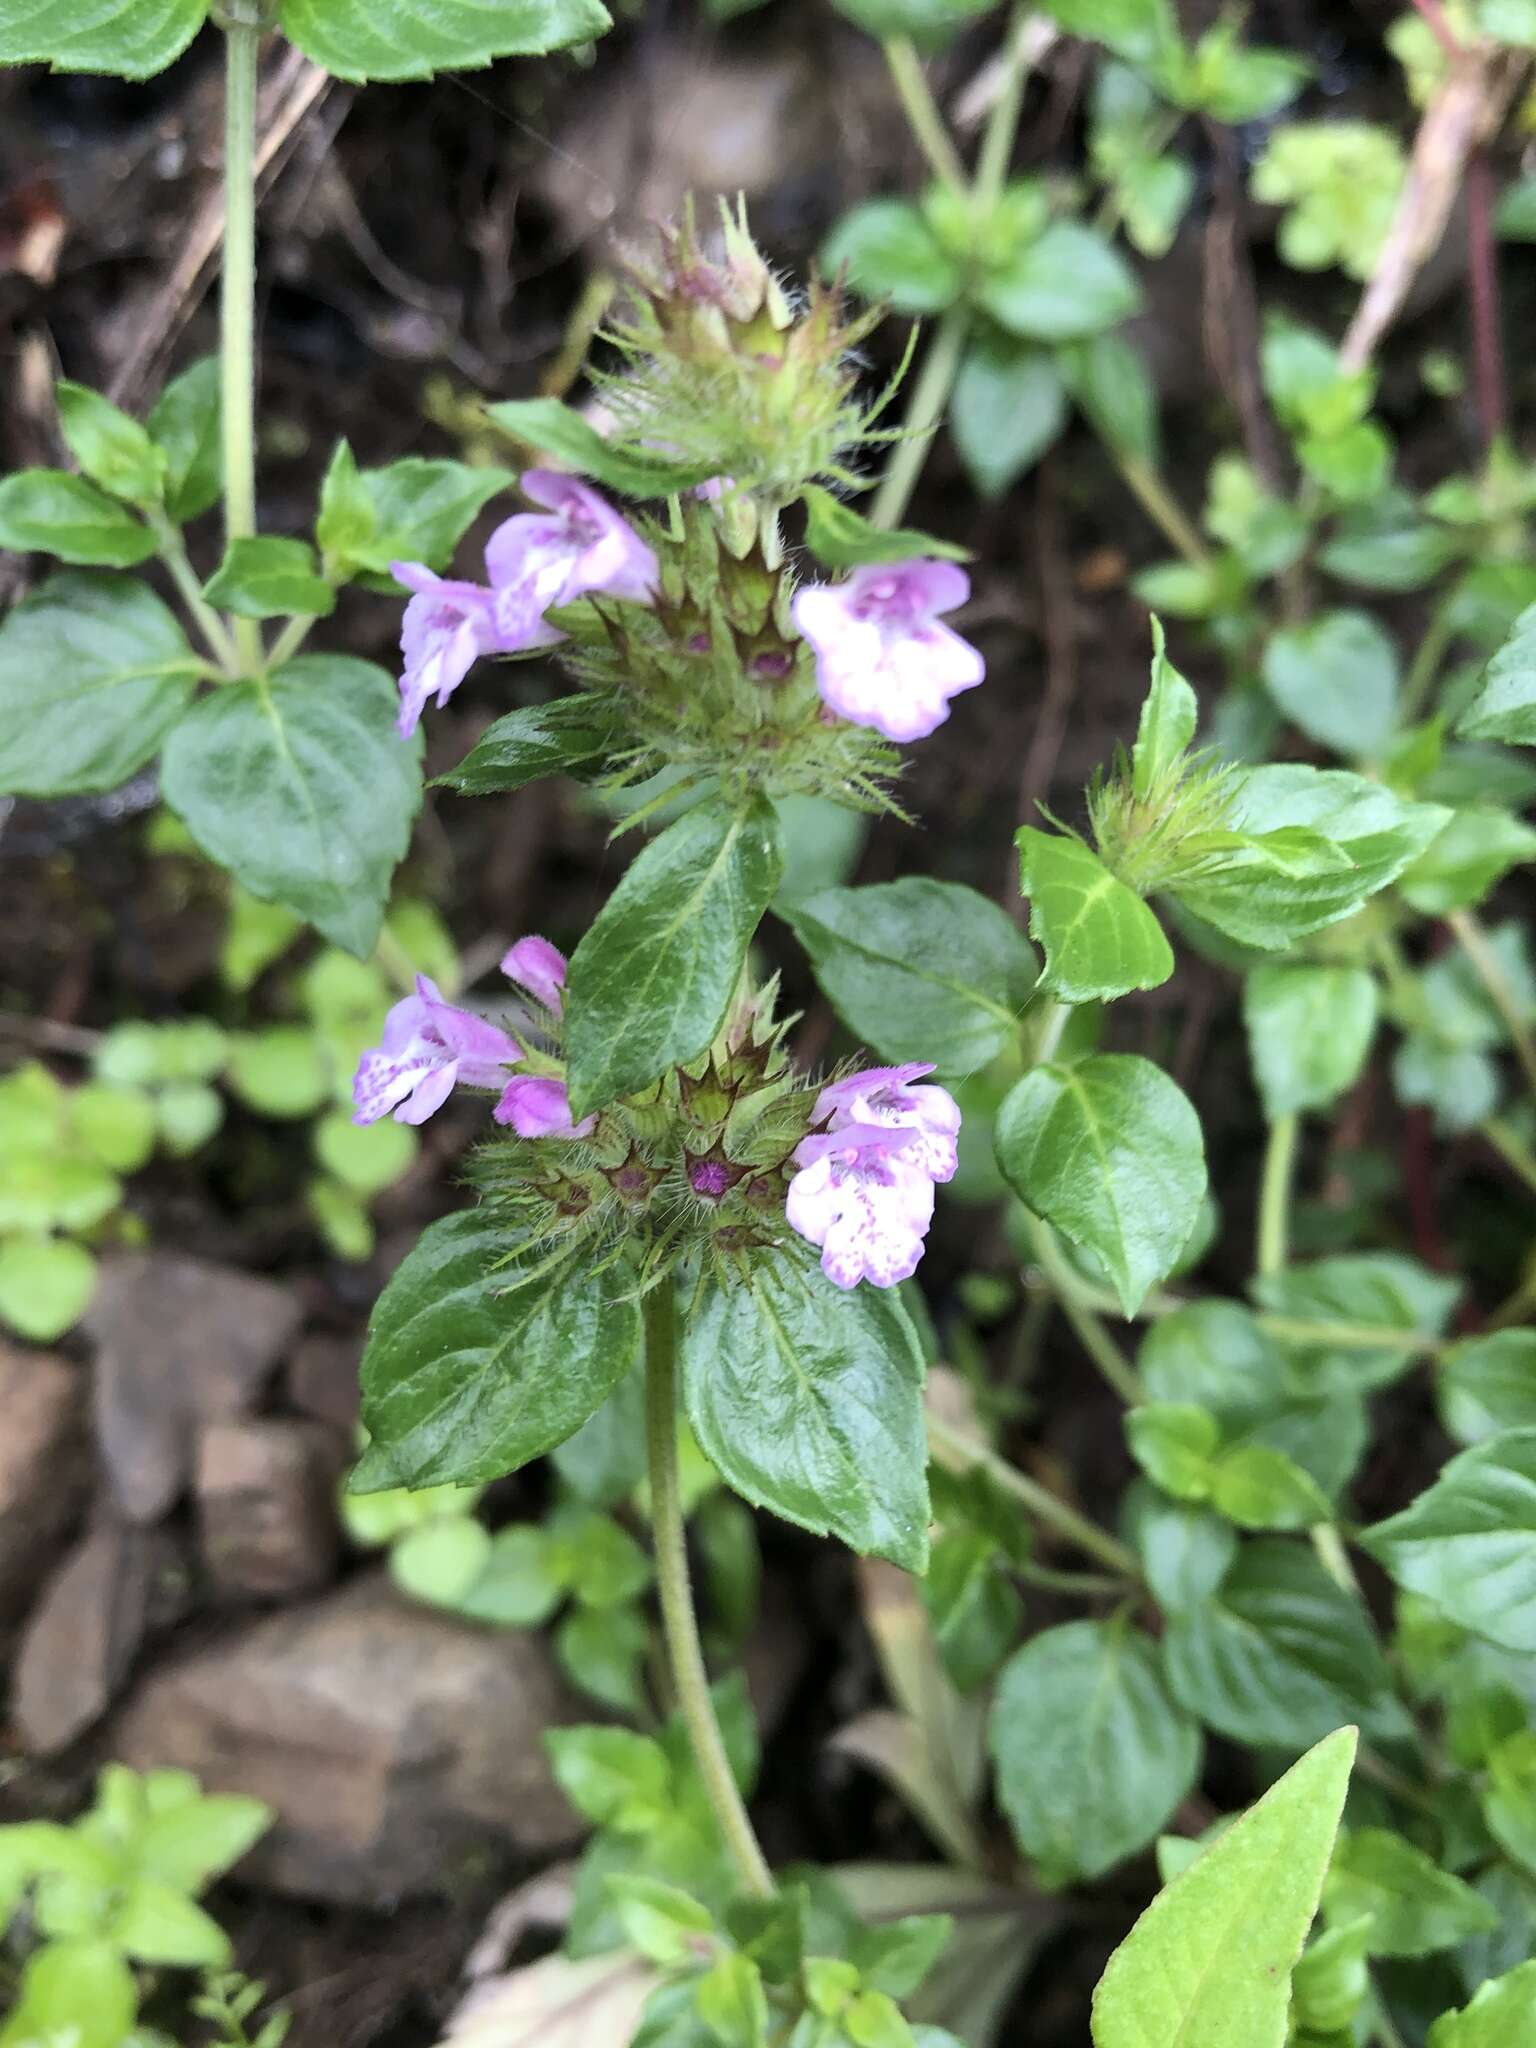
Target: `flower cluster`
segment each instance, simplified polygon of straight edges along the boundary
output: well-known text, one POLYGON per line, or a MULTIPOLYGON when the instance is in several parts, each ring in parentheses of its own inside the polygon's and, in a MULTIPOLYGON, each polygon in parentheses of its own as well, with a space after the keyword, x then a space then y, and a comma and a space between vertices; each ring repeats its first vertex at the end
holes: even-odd
POLYGON ((354 1081, 355 1122, 366 1124, 385 1116, 420 1124, 460 1085, 497 1093, 492 1116, 521 1143, 483 1156, 480 1179, 514 1212, 520 1229, 551 1240, 610 1229, 643 1230, 665 1259, 701 1246, 722 1261, 781 1247, 790 1231, 821 1249, 823 1271, 840 1287, 895 1285, 915 1272, 934 1210, 934 1187, 956 1172, 960 1110, 945 1090, 925 1082, 933 1068, 920 1063, 852 1072, 819 1089, 802 1086, 790 1071, 767 994, 742 1003, 707 1056, 635 1099, 574 1122, 557 1048, 563 1022, 566 961, 547 940, 528 935, 503 956, 502 971, 527 997, 517 1035, 447 1001, 427 977, 388 1013, 380 1046, 363 1054, 354 1081))
MULTIPOLYGON (((497 528, 486 548, 487 586, 441 578, 420 564, 395 563, 394 576, 414 593, 403 617, 400 733, 409 736, 430 698, 443 706, 479 656, 552 646, 566 637, 545 615, 586 595, 650 607, 657 602, 661 578, 656 551, 597 491, 577 478, 532 469, 522 477, 522 490, 545 511, 515 515, 497 528)), ((968 577, 952 563, 917 559, 856 570, 840 584, 808 584, 796 590, 790 608, 795 632, 814 654, 816 685, 826 712, 899 743, 925 737, 947 718, 950 699, 984 680, 984 662, 976 649, 938 619, 969 597, 968 577)), ((738 650, 748 680, 759 691, 783 680, 794 661, 794 649, 754 645, 738 650)), ((714 647, 715 634, 706 629, 687 632, 672 659, 681 673, 714 647)), ((701 499, 717 521, 728 519, 732 493, 723 489, 701 499)))

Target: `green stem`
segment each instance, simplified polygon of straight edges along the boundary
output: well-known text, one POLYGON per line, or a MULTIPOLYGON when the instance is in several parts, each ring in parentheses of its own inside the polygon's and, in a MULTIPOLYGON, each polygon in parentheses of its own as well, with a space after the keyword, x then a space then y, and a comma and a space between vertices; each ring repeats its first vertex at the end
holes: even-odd
POLYGON ((1260 1193, 1257 1241, 1257 1271, 1264 1277, 1282 1272, 1288 1261, 1289 1216, 1299 1122, 1297 1113, 1291 1112, 1276 1119, 1270 1126, 1264 1158, 1260 1193))
POLYGON ((1525 1181, 1532 1190, 1536 1192, 1536 1155, 1521 1139, 1518 1133, 1507 1120, 1490 1116, 1478 1126, 1481 1134, 1516 1175, 1525 1181))
POLYGON ((998 97, 990 112, 977 158, 973 190, 983 209, 995 203, 1002 192, 1016 139, 1026 78, 1030 69, 1025 40, 1031 10, 1025 4, 1017 4, 1011 16, 1005 46, 1005 71, 998 97))
POLYGON ((1083 1302, 1074 1284, 1075 1278, 1049 1225, 1031 1214, 1030 1229, 1036 1256, 1042 1271, 1062 1311, 1077 1338, 1110 1387, 1129 1405, 1139 1405, 1146 1397, 1135 1372, 1094 1309, 1083 1302))
POLYGON ((1046 997, 1036 1019, 1033 1052, 1033 1063, 1038 1066, 1049 1062, 1055 1055, 1070 1017, 1070 1007, 1054 998, 1046 997))
POLYGON ((1342 1590, 1359 1597, 1361 1589, 1349 1559, 1344 1541, 1337 1527, 1328 1521, 1313 1526, 1310 1532, 1311 1542, 1315 1553, 1329 1575, 1342 1590))
POLYGON ((926 1420, 930 1448, 938 1460, 962 1471, 979 1467, 1041 1521, 1114 1572, 1140 1582, 1142 1574, 1135 1554, 1108 1532, 1022 1472, 989 1447, 930 1414, 926 1420))
POLYGON ((276 670, 297 654, 316 622, 314 617, 306 615, 291 616, 279 633, 267 656, 268 670, 276 670))
MULTIPOLYGON (((257 27, 232 20, 226 27, 225 182, 221 325, 222 427, 226 544, 255 534, 255 136, 258 56, 261 34, 257 27)), ((261 663, 260 635, 255 621, 236 618, 231 622, 235 644, 244 667, 253 672, 261 663)))
POLYGON ((157 551, 186 607, 219 665, 230 677, 238 673, 239 663, 235 648, 224 622, 203 596, 199 582, 186 551, 181 532, 162 510, 148 507, 144 516, 155 537, 157 551))
POLYGON ((944 314, 926 355, 914 388, 901 439, 895 445, 892 458, 868 514, 875 527, 888 528, 900 525, 920 475, 932 437, 943 418, 960 366, 971 323, 970 313, 964 305, 955 305, 944 314))
POLYGON ((1201 539, 1159 474, 1141 458, 1117 446, 1108 436, 1104 436, 1106 447, 1128 486, 1167 540, 1191 565, 1204 569, 1210 567, 1210 557, 1201 539))
POLYGON ((1403 685, 1398 716, 1400 725, 1406 726, 1417 717, 1438 674, 1446 653, 1455 635, 1457 593, 1452 593, 1439 604, 1432 615, 1403 685))
POLYGON ((665 1640, 677 1702, 709 1801, 746 1890, 765 1899, 775 1895, 775 1884, 735 1781, 712 1702, 693 1603, 686 1550, 677 1447, 675 1303, 670 1279, 664 1279, 645 1296, 646 1437, 656 1573, 665 1640))
POLYGON ((1504 1023, 1529 1086, 1536 1094, 1536 1044, 1521 1013, 1518 1001, 1506 978, 1501 964, 1480 923, 1470 910, 1454 910, 1447 915, 1446 921, 1466 953, 1488 996, 1504 1023))
POLYGON ((928 84, 918 53, 910 38, 901 35, 883 43, 885 58, 910 128, 938 180, 962 193, 967 183, 964 166, 928 84))
POLYGON ((1397 1350, 1415 1354, 1436 1355, 1446 1348, 1445 1341, 1422 1331, 1261 1313, 1253 1318, 1262 1331, 1284 1342, 1320 1347, 1397 1350))

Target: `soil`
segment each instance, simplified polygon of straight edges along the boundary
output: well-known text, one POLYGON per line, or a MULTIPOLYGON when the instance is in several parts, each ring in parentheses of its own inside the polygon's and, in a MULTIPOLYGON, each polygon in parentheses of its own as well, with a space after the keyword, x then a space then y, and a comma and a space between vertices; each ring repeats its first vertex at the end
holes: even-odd
MULTIPOLYGON (((600 46, 589 69, 563 59, 401 88, 329 89, 290 135, 262 210, 263 526, 302 531, 338 437, 372 465, 408 452, 457 454, 465 399, 527 395, 542 387, 613 234, 675 204, 689 186, 746 192, 759 239, 790 275, 804 275, 829 224, 856 197, 918 182, 873 46, 816 0, 776 0, 722 29, 675 5, 648 6, 600 46)), ((1165 551, 1091 440, 1077 431, 998 504, 981 506, 945 444, 934 448, 911 519, 975 550, 969 630, 986 651, 991 679, 917 755, 904 794, 922 829, 879 823, 868 833, 856 879, 935 872, 1012 902, 1010 835, 1034 800, 1077 818, 1085 777, 1130 732, 1146 679, 1147 625, 1128 578, 1165 551)), ((164 373, 214 345, 213 303, 174 279, 217 181, 217 39, 209 32, 171 72, 143 87, 26 71, 0 76, 0 348, 10 369, 0 411, 0 468, 56 459, 46 387, 58 372, 144 400, 164 373)), ((230 1013, 213 971, 223 911, 205 870, 146 851, 155 787, 147 776, 108 797, 0 806, 0 1027, 0 1060, 117 1019, 230 1013)), ((291 2004, 294 2048, 410 2048, 437 2040, 468 1952, 504 1884, 548 1857, 505 1851, 456 1864, 441 1897, 362 1905, 306 1902, 251 1883, 227 1885, 217 1902, 246 1968, 291 2004)), ((350 1266, 317 1246, 294 1167, 268 1125, 236 1116, 210 1151, 135 1180, 134 1203, 151 1245, 275 1281, 346 1372, 377 1287, 422 1224, 449 1204, 471 1119, 444 1115, 428 1129, 427 1165, 385 1199, 377 1256, 350 1266)), ((787 1660, 801 1671, 769 1748, 758 1813, 774 1858, 925 1857, 923 1834, 872 1778, 824 1746, 839 1724, 883 1698, 847 1560, 774 1524, 763 1525, 769 1582, 795 1589, 787 1660)), ((404 880, 437 902, 468 954, 527 929, 579 933, 619 871, 602 823, 563 785, 494 803, 431 792, 404 880)), ((1114 1014, 1113 1043, 1164 1059, 1201 1110, 1229 1246, 1247 1245, 1259 1129, 1230 982, 1191 959, 1172 984, 1114 1014)), ((1197 128, 1188 139, 1202 180, 1193 223, 1151 278, 1142 334, 1162 384, 1175 489, 1198 505, 1206 464, 1232 421, 1202 313, 1213 255, 1204 233, 1229 175, 1197 128)), ((1054 1324, 1020 1394, 1012 1450, 1105 1513, 1128 1473, 1113 1403, 1054 1324)), ((232 1611, 198 1563, 196 1521, 180 1481, 163 1514, 142 1639, 109 1691, 271 1623, 274 1600, 232 1611)), ((1053 1936, 1002 2039, 1081 2048, 1088 1988, 1148 1889, 1135 1870, 1053 1936)), ((1379 93, 1380 29, 1396 8, 1279 0, 1255 9, 1252 33, 1318 60, 1326 89, 1371 109, 1379 93)), ((13 1729, 0 1803, 4 1818, 76 1811, 115 1725, 101 1720, 46 1760, 13 1729)), ((957 1326, 965 1276, 1013 1269, 991 1212, 943 1209, 924 1276, 941 1329, 957 1326)), ((1083 67, 1066 49, 1028 89, 1020 161, 1070 168, 1080 156, 1083 67)), ((1387 1147, 1387 1224, 1406 1245, 1434 1256, 1438 1225, 1391 1190, 1394 1144, 1418 1186, 1423 1133, 1410 1117, 1376 1129, 1366 1102, 1344 1141, 1387 1147)), ((1341 327, 1353 290, 1335 275, 1299 286, 1244 217, 1238 264, 1305 313, 1341 327)), ((429 727, 428 773, 457 759, 497 709, 498 676, 484 670, 429 727)), ((354 593, 327 628, 328 645, 392 665, 399 605, 354 593)), ((78 1431, 66 1481, 81 1533, 111 1511, 102 1443, 78 1431)), ((775 945, 808 1051, 833 1046, 836 1028, 791 944, 775 945)), ((939 75, 959 88, 988 54, 991 27, 959 39, 939 75)), ((1403 422, 1407 471, 1439 472, 1459 454, 1403 422)), ((293 1375, 278 1373, 241 1410, 294 1418, 293 1375)), ((1366 1489, 1402 1499, 1411 1447, 1371 1468, 1366 1489)), ((1425 1443, 1427 1416, 1409 1395, 1385 1440, 1425 1443)), ((1 559, 0 601, 21 593, 39 565, 1 559)), ((1444 322, 1458 344, 1460 311, 1431 310, 1412 337, 1416 353, 1444 322)), ((78 1374, 90 1370, 97 1344, 82 1332, 60 1347, 78 1374)), ((1207 1269, 1212 1288, 1241 1284, 1241 1249, 1207 1269)), ((55 1568, 69 1532, 52 1528, 34 1582, 55 1568)), ((1002 1371, 1008 1324, 976 1333, 1002 1371)), ((1199 684, 1215 672, 1192 640, 1184 664, 1199 684)), ((497 1496, 509 1514, 534 1496, 517 1481, 497 1496)), ((901 345, 894 331, 869 368, 878 380, 901 345)), ((77 1662, 107 1654, 80 1636, 77 1662)))

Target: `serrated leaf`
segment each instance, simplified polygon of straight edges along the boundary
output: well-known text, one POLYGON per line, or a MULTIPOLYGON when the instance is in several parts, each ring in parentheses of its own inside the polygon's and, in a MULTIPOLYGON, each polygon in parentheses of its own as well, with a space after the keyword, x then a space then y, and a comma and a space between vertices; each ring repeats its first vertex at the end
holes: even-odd
POLYGON ((1173 973, 1174 956, 1157 918, 1136 893, 1117 880, 1091 850, 1080 841, 1023 826, 1016 836, 1021 858, 1021 890, 1030 903, 1030 933, 1046 954, 1043 984, 1066 1003, 1112 1000, 1133 990, 1159 986, 1173 973))
POLYGON ((1536 2026, 1536 1961, 1525 1961, 1496 1979, 1481 1984, 1467 2006, 1440 2016, 1431 2026, 1427 2039, 1427 2048, 1520 2048, 1536 2026))
POLYGON ((1338 1587, 1308 1549, 1285 1540, 1263 1538, 1246 1544, 1210 1602, 1171 1614, 1164 1640, 1165 1669, 1175 1697, 1210 1727, 1234 1741, 1291 1751, 1350 1720, 1361 1720, 1379 1733, 1406 1733, 1406 1719, 1391 1697, 1391 1673, 1363 1607, 1338 1587))
POLYGON ((1244 1012, 1252 1062, 1267 1117, 1272 1121, 1288 1114, 1325 1107, 1352 1086, 1362 1070, 1377 1028, 1377 989, 1374 977, 1360 968, 1290 963, 1260 966, 1244 983, 1244 1012))
POLYGON ((1103 1261, 1127 1316, 1133 1315, 1148 1290, 1172 1270, 1194 1228, 1207 1182, 1199 1119, 1179 1087, 1150 1062, 1137 1056, 1108 1054, 1038 1067, 1014 1087, 999 1112, 995 1140, 998 1160, 1008 1181, 1032 1210, 1103 1261))
POLYGON ((816 1268, 778 1262, 760 1270, 749 1286, 711 1286, 686 1322, 680 1347, 688 1419, 704 1452, 736 1493, 817 1534, 833 1534, 862 1554, 877 1554, 919 1573, 927 1562, 929 1513, 921 1394, 925 1368, 915 1335, 896 1294, 862 1286, 848 1293, 837 1288, 816 1268))
POLYGON ((1211 2048, 1220 2041, 1247 2048, 1284 2048, 1292 1977, 1314 1915, 1340 1816, 1356 1745, 1355 1730, 1343 1727, 1314 1748, 1159 1894, 1111 1958, 1093 1998, 1093 2048, 1211 2048))
POLYGON ((1048 1882, 1099 1877, 1153 1841, 1198 1777, 1203 1745, 1197 1725, 1168 1697, 1152 1640, 1123 1624, 1082 1621, 1044 1630, 1017 1652, 1002 1672, 991 1709, 989 1741, 998 1774, 998 1798, 1024 1853, 1040 1864, 1048 1882))
POLYGON ((61 431, 83 473, 110 495, 136 504, 158 503, 163 496, 165 459, 143 426, 98 392, 70 380, 62 380, 54 387, 61 431))
POLYGON ((149 433, 166 458, 165 509, 171 520, 185 523, 213 506, 221 491, 223 474, 220 407, 221 377, 218 357, 206 357, 169 382, 147 418, 149 433))
POLYGON ((1521 612, 1505 645, 1489 660, 1481 690, 1455 726, 1458 734, 1466 738, 1536 746, 1536 604, 1521 612))
POLYGON ((0 481, 0 546, 23 553, 44 552, 67 564, 127 568, 143 562, 156 550, 153 536, 141 520, 85 477, 62 471, 39 468, 18 472, 0 481))
POLYGON ((1508 1329, 1459 1343, 1442 1355, 1435 1377, 1435 1394, 1441 1417, 1447 1432, 1465 1446, 1480 1442, 1507 1430, 1536 1428, 1536 1329, 1508 1329))
POLYGON ((1510 1650, 1536 1652, 1536 1428, 1501 1432, 1450 1460, 1433 1484, 1405 1510, 1366 1531, 1360 1541, 1400 1588, 1423 1596, 1459 1625, 1510 1650))
POLYGON ((553 398, 502 403, 487 408, 488 419, 513 439, 565 462, 584 476, 625 495, 643 500, 673 495, 710 480, 714 472, 707 463, 686 464, 612 445, 576 411, 553 398))
POLYGON ((232 683, 204 700, 177 726, 163 757, 163 795, 208 855, 255 896, 279 902, 307 919, 336 944, 366 958, 376 943, 395 865, 404 856, 420 798, 420 741, 401 742, 394 731, 398 692, 388 674, 372 665, 341 656, 310 656, 291 662, 266 680, 232 683))
POLYGON ((497 719, 458 765, 437 779, 464 792, 474 794, 513 791, 550 775, 570 774, 584 781, 600 771, 614 748, 622 742, 622 733, 611 708, 594 697, 578 695, 517 709, 497 719))
POLYGON ((0 64, 43 62, 60 72, 94 72, 142 80, 167 67, 189 44, 208 13, 208 0, 61 0, 39 6, 36 0, 0 0, 0 64))
POLYGON ((639 854, 576 949, 570 965, 566 998, 568 1082, 572 1111, 577 1120, 705 1051, 724 1021, 752 938, 778 883, 783 863, 777 817, 767 799, 755 796, 739 811, 720 801, 701 804, 683 815, 639 854))
POLYGON ((977 892, 957 884, 915 877, 888 884, 824 890, 796 904, 787 916, 816 970, 817 979, 851 1032, 891 1062, 928 1059, 946 1073, 966 1074, 984 1066, 1018 1038, 1020 1014, 1036 977, 1032 951, 1006 914, 977 892))
POLYGON ((116 787, 142 767, 185 711, 203 667, 171 610, 136 578, 66 573, 51 578, 0 624, 0 788, 21 794, 54 795, 116 787))
POLYGON ((597 39, 613 25, 601 0, 436 0, 430 9, 372 0, 283 0, 279 17, 284 33, 311 59, 336 76, 353 81, 426 79, 439 71, 480 68, 507 56, 537 56, 597 39))
POLYGON ((1507 871, 1536 859, 1536 831, 1505 809, 1488 803, 1461 807, 1401 877, 1398 886, 1405 901, 1426 916, 1438 916, 1479 904, 1507 871))
POLYGON ((1143 704, 1131 757, 1131 794, 1142 802, 1176 770, 1194 738, 1198 721, 1198 705, 1193 689, 1166 656, 1166 639, 1160 619, 1152 618, 1153 650, 1150 688, 1143 704))
POLYGON ((624 1269, 574 1271, 568 1266, 524 1282, 506 1263, 508 1232, 485 1212, 455 1214, 430 1226, 387 1285, 372 1314, 362 1367, 363 1417, 372 1442, 351 1483, 357 1491, 483 1481, 511 1472, 564 1440, 597 1408, 633 1364, 640 1344, 640 1312, 624 1269))

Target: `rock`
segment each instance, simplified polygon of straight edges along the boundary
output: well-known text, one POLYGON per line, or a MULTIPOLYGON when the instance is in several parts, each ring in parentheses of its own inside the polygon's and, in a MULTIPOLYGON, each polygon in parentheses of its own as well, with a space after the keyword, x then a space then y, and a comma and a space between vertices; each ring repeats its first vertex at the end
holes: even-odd
POLYGON ((53 1354, 0 1345, 0 1539, 0 1625, 14 1621, 29 1605, 60 1541, 81 1510, 91 1482, 93 1466, 86 1427, 87 1383, 85 1375, 53 1354))
POLYGON ((303 1607, 273 1616, 147 1675, 114 1729, 114 1754, 135 1766, 172 1765, 193 1770, 209 1789, 257 1795, 275 1808, 278 1823, 242 1866, 242 1878, 301 1896, 376 1907, 450 1888, 466 1862, 498 1847, 539 1855, 573 1841, 581 1827, 552 1778, 540 1736, 548 1725, 590 1717, 563 1687, 541 1637, 482 1631, 404 1602, 378 1572, 303 1607))
POLYGON ((175 1547, 162 1535, 113 1522, 100 1525, 76 1547, 48 1583, 26 1629, 15 1667, 12 1715, 22 1748, 35 1755, 52 1755, 64 1749, 103 1715, 127 1677, 155 1611, 157 1578, 175 1563, 175 1547))
POLYGON ((146 1524, 160 1518, 178 1499, 190 1476, 196 1424, 246 1415, 257 1405, 266 1379, 295 1335, 301 1312, 297 1297, 271 1281, 188 1258, 157 1253, 119 1258, 106 1265, 86 1325, 99 1344, 94 1387, 94 1417, 98 1441, 118 1508, 127 1520, 146 1524))
POLYGON ((319 1334, 305 1336, 296 1346, 285 1370, 285 1391, 288 1403, 302 1414, 344 1430, 350 1435, 358 1421, 360 1408, 360 1347, 355 1340, 319 1334))
POLYGON ((300 1596, 320 1590, 333 1576, 340 1543, 334 1495, 346 1458, 345 1441, 324 1425, 306 1421, 265 1419, 216 1423, 205 1426, 199 1440, 195 1480, 202 1556, 217 1590, 230 1596, 263 1599, 300 1596))

